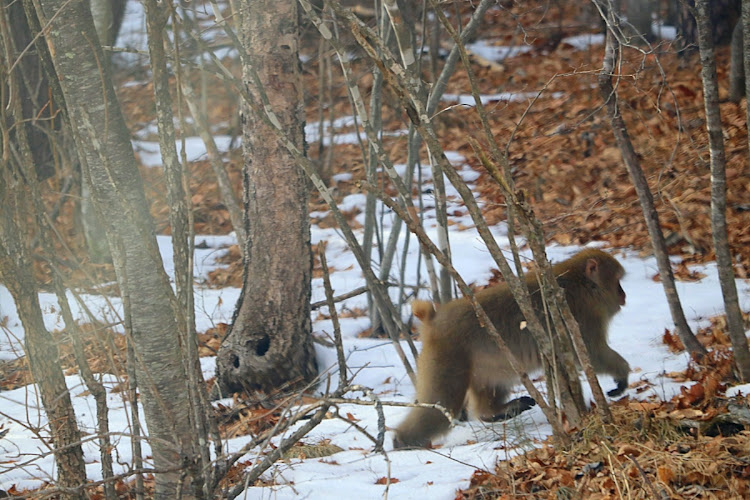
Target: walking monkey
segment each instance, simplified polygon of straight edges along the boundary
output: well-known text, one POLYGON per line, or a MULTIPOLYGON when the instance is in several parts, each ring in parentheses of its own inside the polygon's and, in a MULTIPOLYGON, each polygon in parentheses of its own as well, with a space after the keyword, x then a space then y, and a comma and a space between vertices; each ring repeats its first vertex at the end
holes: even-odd
MULTIPOLYGON (((525 397, 506 402, 512 387, 518 383, 518 376, 509 365, 494 341, 480 325, 469 299, 461 298, 442 305, 436 310, 431 302, 416 301, 412 304, 413 312, 422 322, 421 332, 422 348, 417 367, 417 402, 440 404, 456 418, 465 406, 482 420, 493 421, 508 418, 535 405, 533 398, 525 397)), ((614 257, 598 249, 587 249, 552 267, 553 272, 564 291, 572 313, 578 322, 595 371, 613 376, 617 387, 608 392, 608 396, 617 396, 626 390, 630 368, 626 360, 607 345, 607 331, 609 322, 625 303, 626 295, 620 284, 625 270, 614 257)), ((542 368, 540 354, 533 337, 523 326, 525 320, 507 285, 502 283, 477 292, 476 297, 499 333, 526 371, 542 368)), ((396 430, 395 447, 425 447, 435 437, 448 430, 450 423, 442 411, 432 408, 413 408, 396 430)), ((544 314, 538 276, 530 272, 525 277, 534 308, 540 316, 544 314)))

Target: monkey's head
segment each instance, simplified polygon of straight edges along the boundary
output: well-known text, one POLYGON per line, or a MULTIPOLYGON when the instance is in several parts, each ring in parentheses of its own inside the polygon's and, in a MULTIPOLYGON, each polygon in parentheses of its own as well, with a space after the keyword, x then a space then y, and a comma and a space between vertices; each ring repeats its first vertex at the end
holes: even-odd
POLYGON ((607 253, 597 249, 587 249, 576 255, 574 259, 582 269, 585 278, 593 282, 600 293, 598 298, 605 306, 610 316, 616 314, 626 302, 626 295, 620 283, 625 273, 624 268, 616 259, 607 253))

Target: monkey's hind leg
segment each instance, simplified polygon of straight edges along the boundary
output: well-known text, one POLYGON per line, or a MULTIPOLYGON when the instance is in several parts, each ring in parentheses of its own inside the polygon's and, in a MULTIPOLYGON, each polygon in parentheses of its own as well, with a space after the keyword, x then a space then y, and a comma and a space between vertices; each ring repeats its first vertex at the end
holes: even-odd
MULTIPOLYGON (((452 358, 447 361, 439 359, 442 352, 449 352, 444 348, 436 349, 434 344, 426 343, 418 360, 417 391, 417 399, 419 403, 437 404, 443 407, 454 418, 458 416, 461 410, 469 384, 468 360, 460 352, 455 352, 452 358)), ((431 439, 444 433, 450 428, 451 419, 447 418, 444 412, 435 408, 415 407, 398 427, 394 439, 394 448, 415 447, 426 447, 431 443, 431 439)))

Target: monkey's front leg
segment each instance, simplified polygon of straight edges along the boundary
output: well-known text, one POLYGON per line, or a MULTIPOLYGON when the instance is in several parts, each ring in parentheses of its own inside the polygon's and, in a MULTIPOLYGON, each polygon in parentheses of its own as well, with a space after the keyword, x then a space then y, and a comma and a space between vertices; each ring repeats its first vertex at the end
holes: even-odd
POLYGON ((618 353, 605 344, 592 347, 587 346, 591 357, 593 367, 596 373, 611 375, 614 379, 617 387, 607 392, 608 397, 616 397, 622 394, 627 388, 630 369, 628 362, 618 353))
POLYGON ((495 422, 507 420, 516 416, 530 409, 536 405, 536 401, 532 398, 528 396, 523 396, 518 398, 511 400, 504 404, 502 408, 499 408, 491 417, 482 417, 482 420, 488 422, 495 422))
POLYGON ((489 386, 485 384, 474 383, 470 388, 468 395, 468 404, 471 409, 473 414, 483 421, 488 422, 495 422, 510 419, 531 408, 536 405, 536 401, 528 395, 507 401, 510 389, 507 385, 499 385, 489 386))

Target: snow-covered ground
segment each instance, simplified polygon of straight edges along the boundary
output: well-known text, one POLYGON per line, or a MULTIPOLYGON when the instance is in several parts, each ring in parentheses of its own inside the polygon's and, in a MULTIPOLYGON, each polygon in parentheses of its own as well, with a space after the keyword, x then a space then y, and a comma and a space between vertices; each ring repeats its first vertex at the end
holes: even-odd
MULTIPOLYGON (((496 461, 508 457, 551 433, 538 406, 510 421, 494 424, 462 422, 435 443, 443 446, 433 450, 392 451, 390 432, 386 438, 386 453, 373 453, 371 441, 342 419, 326 419, 303 440, 307 445, 327 441, 345 450, 326 458, 293 459, 275 464, 263 477, 276 485, 248 488, 245 498, 376 498, 407 499, 453 499, 457 489, 466 487, 475 469, 492 470, 496 461), (388 487, 383 478, 392 478, 388 487)), ((649 380, 651 389, 636 395, 631 389, 627 395, 640 398, 654 397, 669 399, 681 386, 662 374, 684 369, 688 357, 670 353, 660 342, 664 329, 673 326, 661 285, 651 278, 658 273, 654 258, 639 258, 635 252, 624 250, 616 253, 627 272, 622 284, 628 295, 627 304, 610 326, 610 345, 627 359, 633 370, 630 381, 649 380)), ((45 419, 34 385, 0 393, 0 489, 34 487, 55 477, 54 461, 46 440, 45 419)), ((382 401, 411 402, 415 391, 389 341, 356 338, 369 325, 366 317, 340 319, 349 371, 357 376, 351 381, 371 388, 382 401)), ((197 329, 202 332, 219 322, 229 322, 240 290, 230 288, 212 289, 201 284, 227 246, 235 240, 230 236, 198 236, 195 260, 196 289, 195 294, 197 329)), ((456 198, 454 188, 447 186, 451 199, 448 211, 457 223, 450 226, 450 241, 456 267, 467 282, 487 283, 493 262, 474 229, 459 230, 472 225, 456 198)), ((707 318, 724 311, 715 266, 709 264, 698 269, 707 276, 700 281, 676 285, 686 313, 693 328, 707 324, 707 318)), ((327 241, 326 251, 336 295, 364 285, 360 270, 337 230, 312 227, 312 242, 327 241)), ((98 450, 95 443, 95 406, 79 375, 66 377, 79 425, 88 436, 84 449, 90 480, 101 478, 98 450)), ((131 462, 128 404, 118 392, 109 392, 111 426, 116 472, 125 471, 131 462)), ((24 332, 7 288, 0 288, 0 360, 22 357, 24 332)), ((140 2, 129 2, 130 17, 124 26, 126 45, 141 49, 145 39, 140 2)), ((377 414, 372 407, 350 404, 339 407, 342 415, 350 414, 371 434, 377 433, 377 414)), ((84 294, 88 308, 104 320, 112 323, 119 312, 120 301, 84 294)), ((54 295, 42 293, 40 299, 48 329, 60 329, 64 327, 54 295)), ((330 373, 333 388, 338 380, 335 351, 315 345, 321 373, 330 373)), ((140 134, 134 144, 148 165, 160 165, 159 150, 147 141, 148 134, 140 134)), ((418 245, 411 239, 406 265, 406 283, 416 285, 418 245)), ((386 426, 393 428, 401 421, 408 409, 385 405, 386 426)), ((158 237, 166 271, 173 275, 171 238, 158 237)), ((475 181, 476 175, 456 154, 449 156, 467 182, 475 181)), ((563 260, 580 249, 556 246, 547 249, 551 260, 563 260)), ((750 309, 750 288, 746 281, 737 281, 742 309, 750 309)), ((340 310, 367 307, 364 295, 337 304, 340 310)), ((313 327, 316 335, 332 334, 330 320, 316 320, 313 327)), ((200 158, 204 151, 199 140, 188 140, 189 158, 200 158)), ((351 195, 343 201, 347 209, 364 207, 364 195, 351 195)), ((229 439, 224 446, 228 452, 239 450, 251 437, 229 439)), ((313 279, 313 302, 324 298, 322 279, 313 279)), ((508 248, 503 224, 492 229, 501 247, 508 248)), ((215 358, 202 358, 206 378, 214 375, 215 358)), ((495 46, 485 57, 513 57, 508 51, 495 46)), ((102 380, 110 390, 119 382, 115 376, 105 375, 102 380)), ((571 40, 567 43, 602 43, 589 37, 571 40)), ((77 319, 88 320, 70 296, 77 319)), ((436 232, 428 209, 428 233, 434 237, 436 232)), ((351 126, 354 121, 345 117, 333 126, 351 126)), ((392 224, 386 214, 384 241, 392 224)), ((489 100, 515 98, 511 96, 486 96, 489 100)), ((309 136, 317 132, 317 125, 307 126, 309 136)), ((603 379, 604 389, 612 388, 612 380, 603 379)), ((467 96, 451 96, 453 101, 462 102, 467 96)), ((335 142, 354 140, 342 135, 335 142)), ((430 179, 430 170, 423 170, 423 178, 430 179)), ((227 147, 229 140, 223 140, 219 147, 227 147)), ((400 245, 407 240, 402 231, 400 245)), ((424 204, 435 206, 428 197, 424 204)), ((254 460, 256 449, 247 458, 254 460)), ((144 455, 150 454, 146 443, 144 455)))
MULTIPOLYGON (((277 486, 248 488, 247 498, 340 498, 343 491, 348 497, 381 498, 386 488, 381 478, 392 477, 388 498, 453 498, 455 490, 466 486, 476 468, 491 470, 495 462, 551 433, 538 407, 509 422, 490 424, 475 422, 461 423, 436 442, 440 449, 417 451, 391 451, 391 434, 386 437, 386 454, 372 452, 372 442, 344 421, 335 419, 325 420, 303 440, 309 445, 327 440, 345 450, 327 458, 297 459, 277 463, 266 475, 277 486)), ((679 384, 661 374, 685 368, 687 356, 671 354, 660 342, 661 335, 672 323, 661 285, 651 278, 658 272, 653 258, 642 259, 633 252, 625 251, 616 253, 627 272, 622 284, 628 295, 627 304, 610 325, 610 344, 628 360, 633 370, 630 380, 648 379, 652 388, 636 396, 669 398, 679 390, 679 384)), ((54 476, 54 461, 38 429, 46 421, 33 385, 0 393, 0 424, 7 434, 0 439, 0 488, 34 486, 54 476)), ((348 370, 357 375, 352 381, 371 388, 384 401, 412 402, 415 391, 389 341, 356 338, 357 334, 368 327, 367 317, 341 319, 348 370)), ((206 274, 217 266, 216 260, 233 240, 231 236, 198 236, 196 241, 206 243, 196 250, 195 267, 197 283, 195 297, 198 331, 202 331, 219 322, 229 322, 239 291, 231 288, 213 289, 200 285, 206 274)), ((488 280, 493 263, 474 229, 457 230, 471 225, 466 215, 457 217, 449 236, 456 266, 468 282, 484 283, 488 280)), ((686 314, 694 327, 707 324, 707 317, 722 313, 721 295, 714 265, 699 268, 707 276, 698 282, 677 284, 686 314)), ((336 271, 330 276, 336 295, 365 285, 352 255, 336 230, 312 227, 312 242, 326 240, 329 266, 336 271)), ((22 354, 23 330, 8 291, 0 285, 0 316, 6 317, 0 340, 0 359, 12 359, 22 354)), ((115 434, 115 463, 120 471, 131 460, 127 406, 120 393, 110 394, 110 428, 115 434)), ((79 425, 91 437, 95 428, 95 405, 79 376, 67 376, 79 425)), ((340 407, 340 413, 358 418, 358 424, 373 434, 377 433, 377 414, 371 407, 352 404, 340 407)), ((54 296, 42 293, 40 297, 48 328, 63 328, 54 296)), ((334 350, 316 345, 320 371, 330 373, 335 388, 337 367, 334 350)), ((101 476, 97 445, 92 439, 84 446, 90 480, 101 476)), ((110 307, 99 295, 85 295, 88 308, 103 317, 115 318, 110 307)), ((407 259, 406 283, 416 284, 417 245, 412 239, 407 259)), ((395 427, 409 409, 385 406, 386 426, 395 427)), ((171 239, 158 237, 167 272, 173 273, 171 239)), ((578 251, 578 247, 549 247, 549 258, 559 261, 578 251)), ((745 281, 737 281, 743 309, 750 308, 750 288, 745 281)), ((364 295, 337 304, 340 310, 366 307, 364 295)), ((314 321, 314 331, 318 336, 332 333, 330 320, 314 321)), ((469 182, 475 177, 458 155, 450 156, 469 182)), ((238 450, 250 437, 237 437, 226 442, 227 451, 238 450)), ((321 279, 313 279, 313 301, 325 298, 321 279)), ((344 205, 363 207, 364 196, 354 195, 344 200, 344 205)), ((214 375, 214 358, 202 359, 206 377, 214 375)), ((496 238, 502 247, 507 240, 503 224, 494 228, 496 238)), ((115 376, 104 376, 104 382, 110 389, 118 382, 115 376)), ((604 378, 604 389, 612 387, 612 381, 604 378)), ((75 309, 78 318, 86 320, 81 310, 75 309)), ((435 229, 428 220, 429 231, 434 237, 435 229)), ((391 223, 386 215, 386 237, 391 223)), ((451 203, 458 209, 456 198, 451 203)))

